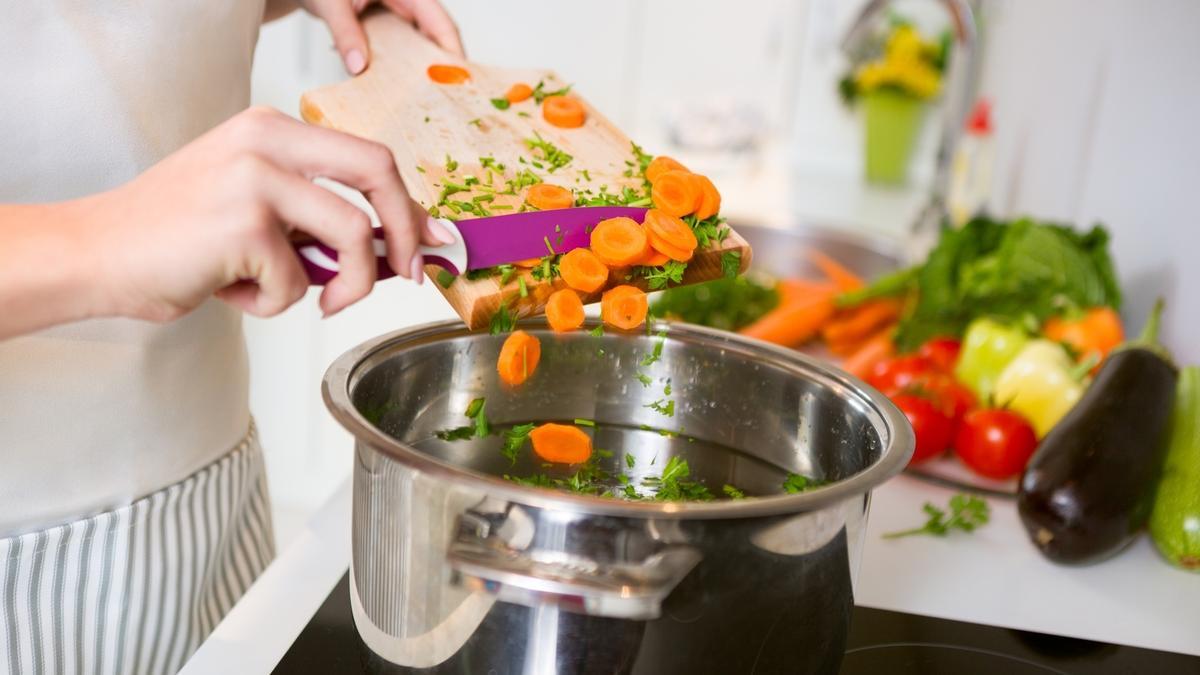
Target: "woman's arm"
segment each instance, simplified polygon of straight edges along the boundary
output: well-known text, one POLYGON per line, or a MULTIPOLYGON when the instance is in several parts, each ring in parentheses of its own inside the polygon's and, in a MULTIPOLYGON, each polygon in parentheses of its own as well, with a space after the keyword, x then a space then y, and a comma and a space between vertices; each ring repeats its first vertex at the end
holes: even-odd
POLYGON ((278 314, 303 296, 310 285, 290 241, 299 231, 337 249, 342 270, 323 290, 319 303, 327 316, 363 298, 374 285, 376 270, 370 221, 363 211, 310 181, 320 175, 359 189, 371 202, 385 231, 389 264, 398 274, 422 282, 424 261, 417 247, 452 242, 407 195, 387 147, 332 130, 309 126, 270 109, 251 109, 238 115, 168 157, 126 185, 85 199, 50 205, 0 206, 0 339, 60 323, 98 316, 119 316, 156 321, 177 319, 213 295, 259 317, 278 314))

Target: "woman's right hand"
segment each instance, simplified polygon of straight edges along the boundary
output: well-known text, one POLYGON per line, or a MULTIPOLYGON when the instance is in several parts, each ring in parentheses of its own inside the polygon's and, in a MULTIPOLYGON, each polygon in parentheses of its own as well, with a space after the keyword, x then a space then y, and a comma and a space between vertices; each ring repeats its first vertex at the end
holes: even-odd
POLYGON ((290 242, 296 232, 308 235, 339 251, 340 273, 323 289, 319 304, 325 315, 333 314, 366 296, 377 278, 369 218, 363 211, 311 181, 316 177, 329 178, 359 190, 373 204, 385 232, 389 265, 401 275, 421 283, 424 265, 417 245, 436 245, 453 241, 406 192, 390 151, 383 145, 343 133, 304 124, 271 109, 253 108, 236 116, 171 155, 129 183, 114 190, 75 203, 86 210, 82 232, 95 256, 108 306, 101 313, 158 321, 176 319, 213 295, 257 316, 273 316, 303 297, 310 283, 290 242))

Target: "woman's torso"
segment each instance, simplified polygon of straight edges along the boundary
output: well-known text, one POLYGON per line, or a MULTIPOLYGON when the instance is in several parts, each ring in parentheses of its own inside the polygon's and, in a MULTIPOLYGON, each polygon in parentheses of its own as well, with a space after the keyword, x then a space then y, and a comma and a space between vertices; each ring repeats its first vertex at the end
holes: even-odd
MULTIPOLYGON (((92 320, 0 342, 0 537, 112 508, 179 480, 220 457, 237 443, 248 429, 247 366, 239 313, 212 299, 182 320, 166 325, 119 319, 92 320)), ((0 3, 0 176, 0 202, 46 202, 73 198, 118 186, 248 104, 250 68, 264 0, 39 0, 0 3)))

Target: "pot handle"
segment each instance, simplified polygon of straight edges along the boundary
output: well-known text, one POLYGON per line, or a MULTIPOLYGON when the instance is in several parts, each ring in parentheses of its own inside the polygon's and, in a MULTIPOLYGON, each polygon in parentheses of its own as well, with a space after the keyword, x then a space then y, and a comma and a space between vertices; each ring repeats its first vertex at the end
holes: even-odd
MULTIPOLYGON (((648 620, 660 617, 662 602, 701 559, 701 554, 688 546, 667 544, 639 562, 601 563, 586 557, 558 551, 518 550, 495 531, 512 528, 513 512, 500 527, 484 516, 468 512, 460 517, 458 534, 449 547, 446 560, 464 587, 494 594, 499 600, 532 607, 550 604, 581 614, 621 619, 648 620)), ((531 537, 518 534, 514 539, 527 545, 531 537)), ((530 529, 532 524, 522 511, 521 515, 530 529)))

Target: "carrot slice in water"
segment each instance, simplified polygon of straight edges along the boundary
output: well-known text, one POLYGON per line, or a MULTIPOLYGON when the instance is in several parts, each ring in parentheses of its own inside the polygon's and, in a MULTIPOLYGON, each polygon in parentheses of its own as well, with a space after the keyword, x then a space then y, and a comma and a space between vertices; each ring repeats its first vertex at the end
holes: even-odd
POLYGON ((523 383, 534 373, 540 358, 540 343, 537 338, 517 329, 505 341, 501 349, 497 365, 498 372, 502 381, 511 386, 517 386, 523 383))
POLYGON ((533 92, 532 88, 528 85, 524 83, 518 83, 511 86, 509 90, 506 92, 505 97, 510 103, 518 103, 530 98, 533 92))
POLYGON ((461 84, 470 80, 470 73, 465 69, 457 65, 443 64, 432 64, 427 69, 427 75, 433 81, 440 84, 461 84))
POLYGON ((533 429, 529 434, 534 452, 539 457, 548 462, 568 464, 578 464, 587 461, 592 453, 592 440, 587 434, 576 426, 551 423, 547 423, 533 429))
POLYGON ((665 255, 670 259, 682 262, 686 262, 690 261, 694 253, 694 249, 690 250, 673 246, 651 231, 647 231, 649 244, 651 248, 665 255))
POLYGON ((580 100, 567 96, 556 95, 547 97, 543 101, 542 111, 544 119, 553 126, 564 128, 574 128, 581 127, 587 119, 586 110, 580 100))
POLYGON ((698 241, 693 231, 684 221, 677 217, 669 215, 658 209, 651 209, 645 215, 644 224, 649 234, 676 249, 687 251, 692 251, 698 246, 698 241))
POLYGON ((644 257, 649 244, 645 230, 638 223, 627 217, 618 217, 600 221, 590 235, 590 246, 594 254, 608 267, 620 267, 635 264, 644 257))
POLYGON ((590 250, 583 248, 577 248, 567 252, 559 261, 559 272, 563 279, 570 288, 587 293, 595 292, 604 286, 608 279, 609 271, 603 262, 590 250))
POLYGON ((668 171, 675 170, 689 171, 686 167, 672 158, 667 156, 658 156, 653 159, 647 167, 645 171, 645 178, 653 184, 659 176, 668 171))
POLYGON ((718 213, 721 205, 721 197, 719 192, 711 180, 704 176, 700 175, 695 175, 701 189, 701 195, 699 203, 695 211, 696 219, 704 220, 718 213))
POLYGON ((570 208, 574 203, 574 196, 569 190, 560 186, 546 183, 539 183, 529 187, 526 194, 525 199, 529 204, 541 210, 570 208))
POLYGON ((814 249, 809 251, 810 258, 826 277, 836 285, 841 292, 848 292, 862 287, 864 283, 862 278, 828 255, 818 250, 814 249))
POLYGON ((583 305, 579 297, 573 289, 561 289, 550 295, 545 307, 545 314, 549 324, 554 331, 563 332, 575 330, 583 324, 585 318, 583 305))
POLYGON ((603 294, 601 302, 601 315, 604 322, 614 327, 626 330, 630 330, 638 327, 645 321, 648 310, 648 301, 645 292, 633 286, 627 285, 621 285, 608 290, 603 294))
POLYGON ((699 204, 701 196, 701 188, 697 177, 689 172, 681 170, 669 170, 658 176, 657 181, 652 184, 651 195, 655 207, 669 215, 680 217, 693 213, 699 204))

